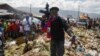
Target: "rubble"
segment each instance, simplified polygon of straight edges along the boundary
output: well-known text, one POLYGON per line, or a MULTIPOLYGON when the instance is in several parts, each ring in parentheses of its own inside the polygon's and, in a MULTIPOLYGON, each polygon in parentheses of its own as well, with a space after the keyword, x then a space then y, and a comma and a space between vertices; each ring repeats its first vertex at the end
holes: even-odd
MULTIPOLYGON (((82 47, 84 50, 85 51, 80 52, 82 51, 75 51, 77 50, 81 47, 78 47, 74 45, 73 46, 73 47, 69 45, 71 45, 70 38, 66 33, 65 38, 65 45, 64 43, 65 47, 65 52, 64 56, 79 56, 77 55, 82 56, 90 56, 88 55, 96 56, 100 56, 100 38, 97 37, 100 37, 100 34, 97 33, 100 33, 100 31, 97 31, 97 32, 93 30, 89 30, 80 28, 77 28, 73 27, 73 29, 72 27, 73 31, 77 37, 78 40, 77 41, 81 43, 82 47)), ((38 36, 35 40, 31 41, 29 41, 29 45, 31 49, 32 50, 30 50, 27 52, 23 54, 23 51, 25 47, 25 43, 24 43, 17 45, 16 43, 10 44, 9 45, 5 50, 5 56, 50 56, 50 39, 46 38, 46 34, 45 34, 38 36)), ((8 44, 7 42, 6 46, 8 44)))

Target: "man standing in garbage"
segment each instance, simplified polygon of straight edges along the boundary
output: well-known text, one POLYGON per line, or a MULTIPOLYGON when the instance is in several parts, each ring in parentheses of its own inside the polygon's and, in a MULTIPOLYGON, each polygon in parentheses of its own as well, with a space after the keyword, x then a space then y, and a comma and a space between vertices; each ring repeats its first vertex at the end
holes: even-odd
POLYGON ((25 40, 26 44, 28 44, 28 40, 29 36, 31 33, 31 24, 30 19, 31 21, 30 16, 26 16, 25 20, 24 18, 22 22, 22 23, 25 36, 25 40))
POLYGON ((64 35, 64 31, 68 33, 69 36, 73 37, 74 35, 71 30, 69 26, 64 19, 61 18, 58 14, 59 8, 57 7, 52 7, 50 10, 49 20, 50 24, 50 27, 46 28, 48 29, 49 32, 50 30, 51 40, 50 46, 51 54, 49 55, 54 56, 63 56, 64 54, 64 38, 65 40, 64 35))

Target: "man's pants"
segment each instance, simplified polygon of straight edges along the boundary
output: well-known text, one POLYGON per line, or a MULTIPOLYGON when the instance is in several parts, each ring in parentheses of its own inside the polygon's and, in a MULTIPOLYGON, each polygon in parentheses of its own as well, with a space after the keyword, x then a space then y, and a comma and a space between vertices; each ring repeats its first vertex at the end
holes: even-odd
POLYGON ((18 36, 18 32, 16 31, 12 31, 11 30, 10 35, 12 39, 16 39, 18 36))
POLYGON ((27 45, 29 36, 30 35, 30 31, 26 31, 24 32, 25 36, 25 42, 27 45))
POLYGON ((64 52, 64 41, 59 41, 51 40, 50 46, 51 44, 50 48, 51 52, 51 56, 63 56, 64 52))

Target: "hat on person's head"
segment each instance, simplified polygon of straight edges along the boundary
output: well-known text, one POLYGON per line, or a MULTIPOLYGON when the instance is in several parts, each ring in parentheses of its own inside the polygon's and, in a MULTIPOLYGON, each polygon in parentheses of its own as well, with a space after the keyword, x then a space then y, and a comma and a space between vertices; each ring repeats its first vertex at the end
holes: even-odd
POLYGON ((57 7, 53 7, 49 9, 51 10, 49 11, 55 10, 59 11, 59 8, 57 7))

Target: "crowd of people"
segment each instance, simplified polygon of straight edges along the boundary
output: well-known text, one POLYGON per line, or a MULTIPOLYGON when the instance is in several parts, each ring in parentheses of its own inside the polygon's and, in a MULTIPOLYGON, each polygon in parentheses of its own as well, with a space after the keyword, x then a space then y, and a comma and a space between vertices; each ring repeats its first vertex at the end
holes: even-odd
POLYGON ((72 25, 72 26, 78 27, 78 26, 84 26, 86 29, 100 29, 100 19, 99 18, 97 19, 96 18, 93 19, 93 18, 87 18, 87 19, 78 19, 78 20, 76 19, 76 21, 74 20, 74 21, 67 20, 68 24, 72 25), (80 24, 83 24, 83 25, 80 25, 80 24), (81 21, 83 21, 82 23, 81 21), (78 22, 80 22, 79 24, 78 22), (78 21, 81 20, 81 21, 78 21), (75 21, 75 22, 74 22, 75 21))
POLYGON ((30 34, 34 34, 33 35, 37 32, 39 31, 39 24, 36 25, 36 24, 32 22, 28 22, 28 24, 26 19, 26 21, 17 19, 13 20, 0 20, 0 32, 3 37, 4 40, 7 40, 9 38, 16 39, 16 38, 30 34))
POLYGON ((87 28, 90 29, 95 28, 98 29, 96 28, 100 29, 100 19, 89 19, 87 28))

